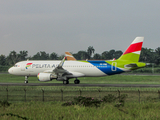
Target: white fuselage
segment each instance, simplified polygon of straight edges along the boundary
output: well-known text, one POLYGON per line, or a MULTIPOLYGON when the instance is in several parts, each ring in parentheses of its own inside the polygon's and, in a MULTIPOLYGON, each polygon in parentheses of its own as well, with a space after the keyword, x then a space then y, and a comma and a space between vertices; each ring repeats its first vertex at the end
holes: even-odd
MULTIPOLYGON (((58 66, 61 61, 36 61, 32 60, 34 61, 24 61, 16 63, 16 65, 10 68, 8 71, 11 74, 23 76, 36 76, 39 74, 37 73, 46 72, 51 72, 58 66)), ((106 74, 97 68, 98 67, 100 67, 100 64, 99 66, 95 66, 90 63, 86 62, 72 61, 65 61, 63 65, 63 68, 68 71, 74 74, 70 76, 67 77, 82 77, 87 76, 85 77, 98 76, 104 76, 108 74, 106 74)), ((105 67, 104 65, 103 67, 105 67)))

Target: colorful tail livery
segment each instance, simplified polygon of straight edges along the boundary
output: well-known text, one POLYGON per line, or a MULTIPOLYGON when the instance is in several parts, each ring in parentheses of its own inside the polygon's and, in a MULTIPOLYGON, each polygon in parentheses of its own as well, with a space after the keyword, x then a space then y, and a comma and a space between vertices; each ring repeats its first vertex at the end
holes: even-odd
POLYGON ((144 38, 145 37, 136 37, 134 40, 124 53, 121 55, 119 59, 112 61, 87 61, 94 65, 99 67, 97 67, 97 68, 107 75, 112 75, 121 73, 137 69, 143 67, 147 66, 146 65, 145 63, 139 62, 139 59, 141 51, 144 38), (102 65, 97 65, 100 63, 102 65))
POLYGON ((11 74, 25 76, 26 80, 25 79, 25 83, 29 83, 27 78, 30 76, 37 76, 39 81, 50 81, 54 79, 58 80, 59 81, 63 81, 63 84, 69 84, 69 79, 74 78, 76 78, 74 83, 79 85, 80 81, 80 80, 76 79, 79 77, 97 77, 111 75, 117 74, 128 71, 134 70, 146 66, 146 64, 144 63, 139 62, 139 59, 143 42, 144 37, 136 37, 135 39, 127 49, 121 56, 119 59, 115 60, 106 61, 104 60, 93 60, 81 61, 77 60, 68 52, 66 52, 66 57, 64 57, 64 59, 60 61, 46 61, 42 60, 36 61, 31 60, 19 62, 13 67, 12 67, 7 71, 11 74), (68 60, 66 62, 65 59, 67 57, 68 60))
POLYGON ((143 42, 144 38, 145 37, 136 37, 135 39, 128 48, 119 59, 120 60, 126 60, 136 62, 140 61, 139 60, 140 55, 143 42))
POLYGON ((129 47, 127 49, 121 56, 120 58, 113 62, 117 62, 117 67, 124 71, 128 71, 136 69, 143 67, 147 66, 146 65, 145 63, 139 62, 139 59, 141 51, 144 38, 145 37, 136 37, 129 47))

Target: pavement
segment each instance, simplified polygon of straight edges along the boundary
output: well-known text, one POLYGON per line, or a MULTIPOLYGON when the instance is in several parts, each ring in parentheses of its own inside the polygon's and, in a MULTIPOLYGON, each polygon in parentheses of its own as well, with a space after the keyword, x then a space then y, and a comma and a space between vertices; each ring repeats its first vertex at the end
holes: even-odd
POLYGON ((65 84, 67 85, 60 83, 26 83, 28 84, 24 83, 0 83, 0 86, 64 86, 68 87, 72 86, 87 87, 160 87, 160 85, 148 84, 76 84, 70 83, 72 84, 65 84))

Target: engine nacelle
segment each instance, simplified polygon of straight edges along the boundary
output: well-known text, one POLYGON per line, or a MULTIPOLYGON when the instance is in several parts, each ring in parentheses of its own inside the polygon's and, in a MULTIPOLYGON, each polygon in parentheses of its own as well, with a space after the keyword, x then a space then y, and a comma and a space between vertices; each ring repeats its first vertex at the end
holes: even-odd
POLYGON ((57 75, 54 75, 50 73, 39 73, 37 76, 39 81, 44 81, 42 82, 51 81, 52 79, 56 79, 57 77, 57 75))

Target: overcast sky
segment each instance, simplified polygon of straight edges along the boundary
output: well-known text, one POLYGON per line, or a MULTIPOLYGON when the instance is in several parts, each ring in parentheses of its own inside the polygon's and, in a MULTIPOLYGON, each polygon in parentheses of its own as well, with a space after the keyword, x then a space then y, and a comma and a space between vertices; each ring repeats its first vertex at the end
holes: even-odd
POLYGON ((35 55, 37 52, 44 51, 47 53, 55 52, 60 55, 67 51, 74 53, 76 53, 81 50, 86 50, 90 46, 94 46, 95 52, 100 54, 105 51, 108 51, 112 49, 125 51, 129 44, 133 41, 135 37, 140 36, 144 36, 144 42, 143 47, 155 49, 160 46, 160 1, 156 0, 89 0, 1 0, 0 3, 0 54, 9 55, 10 51, 14 50, 18 53, 22 50, 28 51, 29 56, 35 55))

